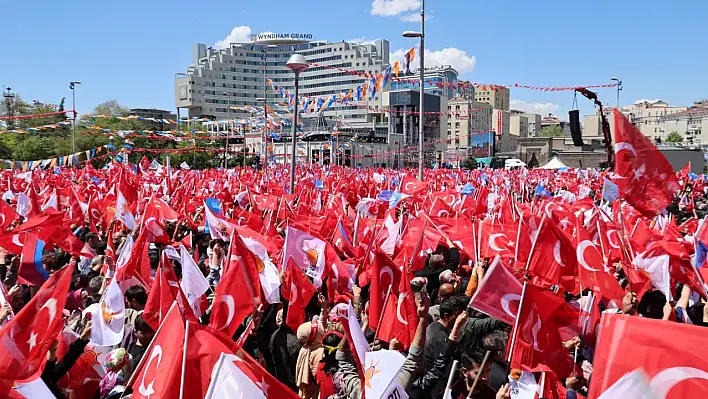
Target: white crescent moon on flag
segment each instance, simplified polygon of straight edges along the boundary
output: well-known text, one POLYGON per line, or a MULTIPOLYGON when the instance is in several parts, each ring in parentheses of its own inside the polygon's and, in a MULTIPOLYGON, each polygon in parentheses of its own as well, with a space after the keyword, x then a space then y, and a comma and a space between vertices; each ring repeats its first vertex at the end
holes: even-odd
POLYGON ((338 248, 341 248, 342 246, 342 242, 341 238, 337 238, 335 241, 334 246, 338 248))
POLYGON ((552 210, 549 209, 549 205, 550 206, 554 204, 550 202, 548 202, 545 207, 546 215, 550 218, 552 218, 552 210))
POLYGON ((407 182, 404 187, 404 188, 406 191, 410 189, 409 186, 410 185, 414 185, 412 186, 416 185, 412 182, 407 182))
POLYGON ((538 347, 538 334, 540 330, 542 327, 542 323, 540 318, 541 317, 537 315, 538 318, 537 321, 532 328, 532 334, 534 342, 534 347, 537 351, 542 352, 544 351, 538 347))
POLYGON ((517 294, 509 293, 505 294, 501 297, 501 304, 502 308, 504 311, 506 313, 510 316, 515 319, 517 315, 511 311, 510 307, 510 303, 513 301, 519 301, 521 300, 521 296, 517 294))
POLYGON ((453 205, 455 202, 455 196, 452 194, 448 194, 445 198, 444 202, 449 206, 453 206, 453 205))
POLYGON ((405 325, 408 325, 408 322, 401 315, 400 311, 401 305, 407 295, 405 292, 400 294, 399 295, 397 307, 397 317, 399 322, 405 325))
POLYGON ((45 308, 48 310, 50 317, 49 323, 51 323, 53 320, 56 314, 57 310, 56 304, 57 300, 53 298, 50 298, 40 309, 40 311, 45 308))
MULTIPOLYGON (((157 361, 156 368, 159 367, 162 357, 162 350, 160 344, 155 345, 145 366, 145 371, 147 371, 152 362, 155 357, 157 357, 157 361)), ((153 390, 154 378, 145 388, 145 376, 146 372, 143 372, 141 383, 139 390, 140 394, 148 397, 156 392, 153 390)))
POLYGON ((562 259, 560 252, 560 240, 557 240, 554 246, 553 253, 555 261, 560 265, 560 266, 565 267, 565 265, 562 259))
POLYGON ((665 369, 658 373, 651 379, 650 384, 651 391, 655 394, 657 398, 667 398, 673 387, 682 381, 689 379, 697 378, 701 379, 708 380, 708 372, 703 370, 691 367, 674 367, 665 369))
POLYGON ((626 142, 617 142, 619 143, 615 143, 614 147, 615 153, 617 153, 622 150, 627 150, 631 152, 635 156, 637 155, 636 151, 632 145, 626 142))
POLYGON ((19 240, 19 234, 16 234, 12 236, 12 243, 18 246, 23 247, 23 242, 22 244, 19 240))
POLYGON ((620 247, 618 243, 611 238, 613 233, 616 235, 618 235, 617 230, 610 230, 606 232, 606 234, 608 241, 609 245, 614 248, 619 249, 620 247))
POLYGON ((506 237, 506 235, 502 233, 496 233, 489 236, 488 243, 489 247, 498 252, 502 252, 505 250, 504 249, 497 246, 495 241, 497 237, 506 237))
MULTIPOLYGON (((388 266, 386 266, 381 269, 379 276, 379 280, 381 283, 381 276, 384 274, 388 274, 388 275, 390 279, 390 285, 393 285, 394 279, 393 273, 391 268, 388 266)), ((382 291, 382 294, 385 295, 385 291, 382 291)), ((381 287, 383 290, 383 285, 381 287)))
POLYGON ((449 212, 448 211, 443 209, 443 210, 438 211, 437 215, 435 216, 440 217, 445 217, 449 216, 449 212))
POLYGON ((2 213, 0 213, 0 217, 2 218, 2 222, 0 222, 0 226, 4 225, 5 223, 5 219, 6 221, 5 215, 2 213))
POLYGON ((235 302, 233 296, 228 294, 224 294, 220 301, 227 305, 228 313, 227 319, 223 326, 219 329, 224 329, 230 325, 233 319, 235 311, 235 302))
POLYGON ((100 213, 97 209, 93 208, 92 208, 90 212, 91 212, 92 217, 95 219, 100 219, 100 213))
POLYGON ((588 265, 584 255, 585 250, 589 247, 593 246, 592 242, 588 240, 584 240, 577 246, 576 253, 579 262, 582 267, 589 271, 596 272, 600 270, 592 268, 588 265))
POLYGON ((298 298, 297 291, 297 287, 293 284, 295 283, 291 282, 290 288, 291 296, 290 294, 291 299, 289 302, 292 304, 296 303, 298 298))

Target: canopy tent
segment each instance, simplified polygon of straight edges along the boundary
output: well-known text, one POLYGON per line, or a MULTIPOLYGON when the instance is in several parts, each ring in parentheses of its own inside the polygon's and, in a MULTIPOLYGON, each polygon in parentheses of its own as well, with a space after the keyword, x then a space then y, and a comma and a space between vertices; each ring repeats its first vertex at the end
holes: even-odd
POLYGON ((568 166, 563 163, 557 156, 555 156, 549 160, 546 164, 540 167, 540 169, 549 169, 556 170, 564 168, 568 168, 568 166))

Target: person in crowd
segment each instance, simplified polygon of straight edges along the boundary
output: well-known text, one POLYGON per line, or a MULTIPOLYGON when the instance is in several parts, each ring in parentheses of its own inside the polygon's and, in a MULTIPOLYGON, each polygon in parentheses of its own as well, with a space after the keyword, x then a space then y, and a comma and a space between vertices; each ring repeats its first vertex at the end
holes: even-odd
POLYGON ((61 399, 65 399, 66 397, 59 388, 58 383, 61 378, 66 375, 79 358, 82 355, 91 335, 92 322, 89 318, 85 323, 78 338, 68 346, 70 347, 61 360, 57 361, 56 353, 58 342, 57 340, 51 347, 47 355, 47 360, 42 373, 41 378, 56 398, 61 399))
POLYGON ((140 311, 144 310, 148 297, 144 288, 138 285, 130 286, 124 293, 126 313, 125 322, 127 324, 133 324, 140 311))

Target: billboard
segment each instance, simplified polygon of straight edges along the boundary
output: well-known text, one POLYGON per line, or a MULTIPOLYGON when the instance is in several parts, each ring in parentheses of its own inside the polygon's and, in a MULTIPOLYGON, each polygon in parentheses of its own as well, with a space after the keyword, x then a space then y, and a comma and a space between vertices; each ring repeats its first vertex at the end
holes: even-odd
POLYGON ((484 132, 485 133, 475 134, 471 135, 470 146, 469 150, 471 156, 476 158, 491 157, 493 154, 492 150, 494 143, 494 131, 484 132))

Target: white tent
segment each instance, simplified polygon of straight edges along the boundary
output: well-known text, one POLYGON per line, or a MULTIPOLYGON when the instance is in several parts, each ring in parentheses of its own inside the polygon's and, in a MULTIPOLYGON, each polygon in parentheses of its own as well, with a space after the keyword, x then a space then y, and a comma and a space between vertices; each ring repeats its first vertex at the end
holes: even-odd
POLYGON ((545 165, 540 167, 542 169, 551 169, 555 170, 563 168, 567 168, 568 166, 563 163, 557 156, 554 156, 553 158, 548 161, 545 165))

